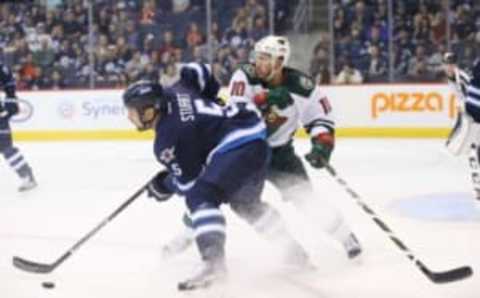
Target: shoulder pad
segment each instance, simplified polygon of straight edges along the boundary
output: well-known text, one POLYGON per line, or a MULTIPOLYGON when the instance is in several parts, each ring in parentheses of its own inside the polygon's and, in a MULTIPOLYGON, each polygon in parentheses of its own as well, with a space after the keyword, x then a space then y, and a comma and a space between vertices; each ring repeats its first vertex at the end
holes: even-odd
POLYGON ((315 88, 315 84, 313 79, 309 76, 297 70, 290 68, 285 68, 286 76, 286 86, 292 94, 293 93, 298 94, 302 96, 307 97, 312 93, 315 88))
POLYGON ((256 76, 255 72, 255 68, 253 64, 242 64, 239 69, 244 72, 250 84, 259 84, 261 83, 259 79, 256 76))

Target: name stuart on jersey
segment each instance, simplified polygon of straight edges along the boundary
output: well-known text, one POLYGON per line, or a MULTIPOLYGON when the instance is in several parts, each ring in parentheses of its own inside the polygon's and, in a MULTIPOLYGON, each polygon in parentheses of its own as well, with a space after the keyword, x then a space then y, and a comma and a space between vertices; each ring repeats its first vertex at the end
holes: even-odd
POLYGON ((176 98, 177 100, 178 106, 179 108, 180 118, 182 122, 194 121, 195 119, 194 111, 190 97, 188 94, 178 94, 176 98))

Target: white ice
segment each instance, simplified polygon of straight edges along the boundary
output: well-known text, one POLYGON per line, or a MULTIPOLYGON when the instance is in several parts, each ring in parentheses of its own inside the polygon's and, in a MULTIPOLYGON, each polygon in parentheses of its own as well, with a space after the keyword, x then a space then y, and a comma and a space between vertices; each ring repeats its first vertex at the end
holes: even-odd
MULTIPOLYGON (((220 293, 213 290, 188 294, 193 297, 252 298, 364 298, 388 297, 393 298, 478 298, 480 293, 480 212, 475 213, 466 159, 450 157, 443 149, 443 140, 339 139, 332 164, 343 177, 427 266, 438 272, 462 265, 470 265, 479 272, 469 279, 445 285, 436 285, 427 280, 356 204, 349 195, 325 171, 308 168, 318 194, 317 200, 324 200, 339 207, 356 232, 365 249, 361 262, 349 262, 340 246, 321 232, 318 226, 309 226, 291 205, 280 201, 277 191, 267 185, 264 197, 278 208, 287 220, 290 229, 307 248, 318 268, 318 273, 290 277, 276 265, 275 247, 261 239, 244 223, 226 209, 228 224, 228 263, 232 277, 227 288, 220 293), (432 218, 428 209, 413 217, 408 211, 417 212, 416 205, 421 209, 425 201, 433 202, 436 218, 432 218), (457 209, 456 202, 464 211, 458 217, 449 218, 457 209), (401 212, 400 207, 406 204, 408 212, 401 212), (454 204, 443 204, 444 200, 454 204)), ((44 297, 79 298, 116 297, 169 298, 182 297, 187 295, 176 291, 176 283, 186 277, 198 261, 198 254, 194 249, 169 260, 162 260, 159 247, 180 230, 183 200, 177 199, 161 204, 142 196, 50 275, 38 275, 19 271, 11 265, 12 256, 16 255, 32 260, 49 263, 56 259, 132 194, 159 168, 153 157, 150 142, 70 142, 32 143, 18 143, 25 156, 32 164, 40 186, 30 193, 17 193, 18 180, 4 162, 0 162, 0 298, 40 298, 44 297), (43 281, 55 282, 56 288, 47 291, 40 286, 43 281)), ((297 151, 303 155, 308 149, 308 140, 297 140, 297 151)))

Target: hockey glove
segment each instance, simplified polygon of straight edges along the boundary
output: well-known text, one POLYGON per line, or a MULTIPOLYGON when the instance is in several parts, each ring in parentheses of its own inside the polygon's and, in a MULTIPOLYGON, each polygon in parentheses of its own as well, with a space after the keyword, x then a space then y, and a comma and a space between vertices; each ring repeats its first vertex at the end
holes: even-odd
POLYGON ((320 169, 324 167, 324 163, 328 163, 332 152, 334 148, 334 138, 333 134, 329 133, 322 133, 312 138, 311 143, 312 141, 312 148, 310 153, 305 156, 306 160, 310 163, 312 167, 320 169))
POLYGON ((263 112, 267 111, 271 106, 277 106, 280 110, 284 109, 293 103, 293 99, 292 99, 288 90, 284 87, 279 87, 270 90, 267 92, 263 92, 255 95, 254 101, 258 108, 263 112))
POLYGON ((5 109, 7 112, 7 117, 11 117, 17 114, 18 114, 19 110, 18 103, 16 98, 6 98, 5 101, 5 109))
POLYGON ((268 95, 267 99, 269 106, 273 106, 273 105, 277 106, 281 111, 293 103, 293 100, 287 88, 283 87, 272 88, 268 93, 268 95))
POLYGON ((159 202, 167 201, 173 194, 173 192, 168 189, 165 185, 165 181, 169 175, 168 171, 164 171, 159 172, 148 184, 147 187, 147 197, 152 198, 153 198, 159 202))

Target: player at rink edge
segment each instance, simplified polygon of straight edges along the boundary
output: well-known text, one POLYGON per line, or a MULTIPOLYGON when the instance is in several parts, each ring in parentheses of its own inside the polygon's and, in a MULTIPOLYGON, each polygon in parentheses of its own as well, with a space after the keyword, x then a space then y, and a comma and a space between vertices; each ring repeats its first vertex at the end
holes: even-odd
POLYGON ((448 150, 455 156, 469 155, 469 163, 474 193, 475 205, 480 211, 480 148, 479 144, 480 138, 480 58, 476 59, 471 72, 473 76, 469 76, 467 72, 459 68, 457 64, 457 55, 451 52, 446 52, 443 58, 444 69, 449 85, 456 95, 458 112, 455 123, 447 139, 446 144, 448 150))
MULTIPOLYGON (((312 79, 299 71, 286 66, 290 55, 290 46, 287 38, 279 36, 267 36, 256 43, 254 48, 255 62, 250 64, 243 65, 235 71, 230 81, 228 89, 228 94, 230 102, 245 102, 254 103, 261 112, 268 129, 268 142, 272 150, 272 158, 267 170, 267 178, 281 193, 283 200, 291 202, 300 210, 313 225, 323 228, 329 235, 343 246, 349 258, 353 259, 361 254, 362 249, 360 244, 339 210, 330 205, 314 193, 313 187, 301 158, 295 153, 293 144, 295 132, 301 123, 311 137, 311 152, 306 155, 306 160, 315 168, 319 169, 323 167, 321 159, 329 160, 334 147, 335 125, 329 100, 314 83, 312 79)), ((186 228, 162 248, 165 257, 169 257, 185 250, 192 244, 193 236, 190 217, 185 213, 184 220, 186 228)))
POLYGON ((4 90, 5 94, 5 98, 0 98, 0 152, 8 164, 17 174, 21 180, 21 183, 18 189, 18 191, 22 192, 30 190, 36 187, 37 185, 31 168, 18 148, 13 144, 11 127, 10 126, 10 118, 19 113, 19 108, 16 93, 16 83, 12 73, 5 65, 0 64, 0 83, 4 90))
POLYGON ((154 148, 155 156, 167 169, 160 172, 151 180, 147 187, 147 195, 159 201, 166 201, 175 193, 185 197, 187 207, 191 215, 192 225, 196 243, 203 263, 198 271, 189 278, 178 284, 178 290, 191 290, 208 286, 215 282, 223 280, 226 275, 225 254, 226 221, 219 207, 222 203, 227 203, 235 213, 252 225, 256 231, 279 247, 284 248, 285 263, 302 268, 311 264, 305 251, 288 232, 278 212, 265 203, 260 198, 264 185, 270 150, 266 141, 266 127, 254 107, 246 103, 236 103, 223 107, 217 104, 208 96, 208 92, 216 82, 205 65, 197 65, 205 75, 200 85, 195 88, 181 80, 170 88, 163 88, 159 84, 146 81, 141 81, 129 86, 122 96, 128 111, 128 118, 140 130, 154 129, 155 133, 154 148))

